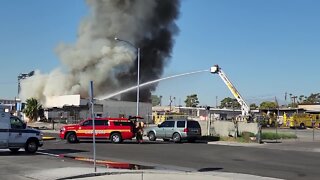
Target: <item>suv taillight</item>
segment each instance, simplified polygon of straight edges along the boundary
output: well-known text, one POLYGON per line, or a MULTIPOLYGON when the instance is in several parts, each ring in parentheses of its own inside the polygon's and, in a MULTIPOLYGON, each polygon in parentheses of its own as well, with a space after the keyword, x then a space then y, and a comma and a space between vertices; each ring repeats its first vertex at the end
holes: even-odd
POLYGON ((189 129, 187 128, 185 128, 183 132, 189 132, 189 129))

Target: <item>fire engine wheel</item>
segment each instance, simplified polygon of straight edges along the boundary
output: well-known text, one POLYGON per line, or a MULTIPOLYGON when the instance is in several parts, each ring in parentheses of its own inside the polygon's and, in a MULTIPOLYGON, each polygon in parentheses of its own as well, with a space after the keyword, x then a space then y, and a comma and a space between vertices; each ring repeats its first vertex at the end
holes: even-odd
POLYGON ((28 153, 35 153, 38 149, 38 143, 34 140, 28 140, 25 146, 25 151, 28 153))
POLYGON ((151 132, 148 133, 148 137, 150 141, 155 141, 156 139, 155 133, 151 131, 151 132))
POLYGON ((18 152, 20 148, 9 148, 9 150, 13 153, 17 153, 18 152))
POLYGON ((305 129, 306 128, 304 124, 305 123, 301 123, 299 127, 301 129, 305 129))
POLYGON ((70 143, 76 143, 77 141, 77 137, 75 133, 71 132, 67 134, 66 138, 69 144, 70 143))
POLYGON ((181 137, 179 133, 174 133, 172 138, 175 143, 180 143, 181 141, 181 137))
POLYGON ((121 134, 117 133, 113 133, 110 138, 112 143, 121 143, 122 141, 122 139, 121 134))

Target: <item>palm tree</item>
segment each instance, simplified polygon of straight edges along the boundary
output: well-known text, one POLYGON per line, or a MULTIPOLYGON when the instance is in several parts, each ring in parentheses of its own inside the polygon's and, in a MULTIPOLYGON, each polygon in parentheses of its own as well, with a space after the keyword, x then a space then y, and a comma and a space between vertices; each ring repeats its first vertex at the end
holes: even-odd
POLYGON ((38 117, 39 114, 38 113, 40 109, 42 109, 41 103, 40 105, 39 103, 35 98, 31 98, 26 100, 26 107, 23 111, 25 114, 30 120, 31 121, 36 121, 38 117))

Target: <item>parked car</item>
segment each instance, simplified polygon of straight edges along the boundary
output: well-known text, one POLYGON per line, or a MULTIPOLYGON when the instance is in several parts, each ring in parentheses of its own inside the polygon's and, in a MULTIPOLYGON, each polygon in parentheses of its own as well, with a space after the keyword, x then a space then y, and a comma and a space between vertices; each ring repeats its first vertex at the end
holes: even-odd
MULTIPOLYGON (((130 140, 135 137, 134 126, 133 122, 125 118, 95 118, 95 129, 96 139, 103 139, 107 140, 109 139, 114 143, 120 143, 124 140, 130 140)), ((78 124, 63 126, 60 130, 60 138, 65 139, 70 143, 74 143, 79 142, 80 139, 93 139, 93 123, 92 119, 88 119, 83 121, 78 124)))
POLYGON ((178 120, 167 120, 155 127, 149 128, 150 129, 145 129, 147 135, 150 141, 154 141, 159 138, 161 138, 165 141, 169 141, 171 139, 175 142, 180 142, 183 140, 188 140, 189 142, 193 142, 196 140, 201 138, 201 129, 200 125, 198 121, 192 120, 176 119, 178 120))

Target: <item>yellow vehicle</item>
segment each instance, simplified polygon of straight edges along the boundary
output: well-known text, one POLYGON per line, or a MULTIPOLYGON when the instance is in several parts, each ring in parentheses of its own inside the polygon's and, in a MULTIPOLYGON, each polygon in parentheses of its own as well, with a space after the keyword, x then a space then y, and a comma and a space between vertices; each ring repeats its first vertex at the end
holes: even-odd
POLYGON ((155 124, 159 124, 166 120, 175 119, 187 119, 188 116, 184 114, 175 112, 163 111, 155 111, 157 112, 153 112, 153 120, 155 124))
POLYGON ((285 114, 284 115, 284 121, 283 125, 287 127, 293 128, 297 128, 304 129, 307 127, 313 127, 313 125, 316 127, 320 127, 320 114, 299 113, 298 113, 296 113, 289 117, 285 114))

